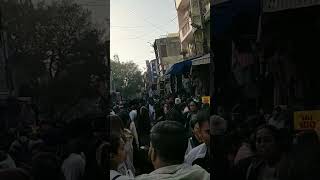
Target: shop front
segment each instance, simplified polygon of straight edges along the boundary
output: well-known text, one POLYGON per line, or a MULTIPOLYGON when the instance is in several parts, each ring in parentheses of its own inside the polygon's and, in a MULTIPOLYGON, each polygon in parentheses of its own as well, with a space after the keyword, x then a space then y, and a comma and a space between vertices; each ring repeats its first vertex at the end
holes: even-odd
POLYGON ((167 70, 166 74, 170 76, 171 90, 173 93, 182 94, 189 96, 198 96, 196 97, 205 96, 210 96, 210 65, 209 67, 210 61, 210 54, 205 54, 207 55, 200 56, 193 58, 174 64, 167 70))

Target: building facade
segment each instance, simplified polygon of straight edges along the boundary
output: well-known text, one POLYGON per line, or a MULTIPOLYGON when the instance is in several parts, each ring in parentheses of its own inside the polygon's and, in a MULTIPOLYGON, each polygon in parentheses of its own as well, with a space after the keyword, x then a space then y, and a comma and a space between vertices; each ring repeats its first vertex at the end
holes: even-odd
POLYGON ((179 34, 177 33, 172 33, 165 36, 167 37, 156 39, 154 43, 154 48, 159 70, 159 75, 162 76, 164 75, 170 64, 173 64, 182 60, 184 58, 181 54, 181 50, 179 34))
MULTIPOLYGON (((208 75, 210 71, 210 38, 210 0, 175 0, 179 27, 179 34, 181 46, 181 51, 183 55, 185 63, 192 61, 190 68, 190 72, 185 72, 175 73, 175 78, 176 84, 185 84, 185 82, 191 81, 190 89, 187 89, 187 94, 189 95, 202 96, 209 95, 210 87, 206 85, 210 80, 208 75), (183 83, 179 83, 180 80, 183 83)), ((185 86, 179 87, 179 86, 175 89, 177 90, 181 89, 186 90, 185 86)))

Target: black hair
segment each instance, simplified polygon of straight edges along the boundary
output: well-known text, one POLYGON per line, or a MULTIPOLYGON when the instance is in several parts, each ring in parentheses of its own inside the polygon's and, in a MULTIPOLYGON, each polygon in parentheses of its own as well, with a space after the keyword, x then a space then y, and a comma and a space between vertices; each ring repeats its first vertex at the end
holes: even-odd
MULTIPOLYGON (((101 169, 102 173, 103 172, 107 169, 109 169, 109 153, 111 146, 111 144, 107 142, 103 142, 103 144, 102 142, 98 148, 97 147, 96 154, 96 160, 98 165, 101 169)), ((120 141, 120 136, 119 138, 119 143, 120 141)))
POLYGON ((271 125, 263 124, 265 125, 262 125, 257 128, 256 129, 254 133, 252 141, 253 149, 256 150, 256 136, 258 131, 262 129, 266 129, 269 130, 274 138, 274 140, 278 150, 282 152, 288 149, 287 145, 288 146, 289 145, 285 136, 284 135, 285 131, 284 130, 280 130, 275 127, 271 125))
POLYGON ((119 133, 113 132, 110 135, 110 153, 116 154, 118 153, 118 149, 120 145, 121 139, 121 135, 119 133))
POLYGON ((205 122, 209 122, 210 118, 210 112, 207 110, 202 110, 197 113, 197 117, 196 117, 197 119, 197 121, 199 124, 200 129, 205 122))
POLYGON ((187 133, 184 127, 181 123, 174 121, 162 121, 160 122, 159 122, 152 128, 150 136, 152 146, 154 147, 156 153, 160 159, 164 162, 172 164, 179 164, 183 163, 184 159, 185 150, 187 149, 188 143, 188 138, 187 133))
POLYGON ((61 166, 61 160, 53 153, 42 152, 35 155, 32 160, 32 174, 34 178, 34 180, 41 180, 45 179, 50 180, 57 180, 62 179, 63 175, 60 168, 61 166))
POLYGON ((137 124, 136 124, 138 132, 138 133, 142 135, 142 134, 149 133, 151 128, 149 113, 149 110, 144 106, 143 105, 140 109, 139 113, 138 113, 139 115, 137 119, 137 124))
POLYGON ((130 117, 128 111, 123 110, 121 111, 117 114, 120 118, 121 119, 124 126, 124 127, 129 129, 130 123, 131 122, 130 117))
POLYGON ((124 125, 122 120, 121 119, 118 115, 109 115, 108 114, 107 119, 110 123, 110 127, 111 131, 115 131, 119 133, 120 133, 120 131, 124 129, 124 125))

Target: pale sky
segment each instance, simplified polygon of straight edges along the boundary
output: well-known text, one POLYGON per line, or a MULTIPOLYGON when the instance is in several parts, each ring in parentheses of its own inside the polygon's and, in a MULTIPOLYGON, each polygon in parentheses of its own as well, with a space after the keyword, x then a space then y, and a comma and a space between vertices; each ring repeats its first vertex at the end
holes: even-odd
POLYGON ((111 20, 110 25, 110 47, 111 57, 112 59, 114 54, 118 54, 121 61, 125 62, 131 60, 138 64, 141 70, 145 70, 146 66, 144 61, 154 59, 155 55, 150 44, 151 42, 153 44, 154 40, 169 33, 178 33, 178 23, 177 14, 175 6, 175 0, 110 0, 110 15, 111 20))

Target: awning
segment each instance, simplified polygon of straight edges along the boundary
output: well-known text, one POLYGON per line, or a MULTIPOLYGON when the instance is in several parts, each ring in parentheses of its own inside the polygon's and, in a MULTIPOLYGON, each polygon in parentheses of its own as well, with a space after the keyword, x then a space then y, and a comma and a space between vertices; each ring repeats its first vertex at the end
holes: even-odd
POLYGON ((305 1, 297 0, 266 0, 264 1, 263 2, 263 11, 266 12, 274 12, 286 10, 290 9, 294 9, 307 7, 320 5, 320 1, 312 0, 303 0, 305 1))
POLYGON ((204 55, 195 59, 192 60, 192 64, 193 66, 205 64, 209 64, 210 62, 210 54, 205 54, 207 55, 204 55))
POLYGON ((168 74, 173 75, 179 75, 189 72, 192 65, 192 61, 190 60, 191 59, 187 60, 174 64, 167 70, 165 74, 168 75, 168 74))

